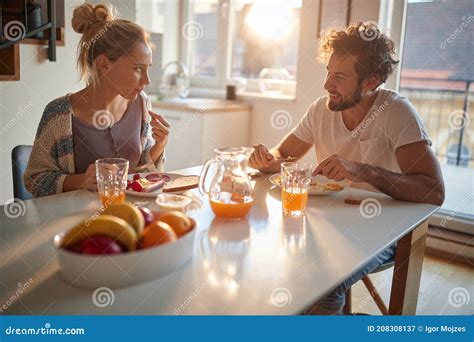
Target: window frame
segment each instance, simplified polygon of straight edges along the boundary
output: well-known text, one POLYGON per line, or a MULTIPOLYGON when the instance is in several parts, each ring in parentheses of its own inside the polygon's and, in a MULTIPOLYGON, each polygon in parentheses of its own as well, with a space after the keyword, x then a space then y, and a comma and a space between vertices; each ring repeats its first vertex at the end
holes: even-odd
MULTIPOLYGON (((218 9, 217 13, 218 19, 218 39, 217 43, 218 49, 216 72, 216 77, 196 76, 191 68, 194 48, 194 41, 181 39, 180 50, 180 58, 188 67, 190 73, 191 87, 201 92, 205 89, 211 92, 218 91, 224 91, 226 86, 230 84, 236 84, 239 78, 232 78, 232 60, 233 34, 236 24, 233 15, 235 7, 235 2, 231 0, 218 0, 218 9)), ((246 81, 246 90, 238 92, 239 95, 264 98, 294 99, 296 94, 297 74, 294 80, 285 81, 288 90, 284 93, 276 96, 262 93, 259 86, 259 80, 256 78, 244 78, 246 81)), ((193 20, 192 5, 193 0, 182 0, 182 8, 180 20, 181 25, 189 21, 193 20)), ((301 34, 301 22, 299 31, 301 34)))

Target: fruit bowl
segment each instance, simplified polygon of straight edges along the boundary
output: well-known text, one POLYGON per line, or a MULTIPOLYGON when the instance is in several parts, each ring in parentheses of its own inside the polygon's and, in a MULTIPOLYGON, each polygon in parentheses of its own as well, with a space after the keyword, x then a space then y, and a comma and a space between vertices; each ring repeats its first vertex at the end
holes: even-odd
MULTIPOLYGON (((196 227, 196 223, 192 218, 193 228, 188 232, 175 241, 157 246, 111 255, 86 255, 77 253, 61 247, 68 228, 54 237, 54 244, 57 251, 57 256, 63 278, 74 286, 93 288, 103 286, 111 288, 126 287, 155 279, 171 273, 186 263, 192 256, 196 227)), ((72 227, 79 222, 69 222, 72 227)))

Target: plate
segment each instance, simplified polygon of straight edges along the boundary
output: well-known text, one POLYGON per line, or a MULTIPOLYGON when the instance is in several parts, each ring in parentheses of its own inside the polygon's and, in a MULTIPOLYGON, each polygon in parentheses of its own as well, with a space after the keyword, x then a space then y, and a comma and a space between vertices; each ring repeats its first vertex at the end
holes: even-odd
MULTIPOLYGON (((336 182, 329 179, 321 175, 316 176, 312 177, 312 184, 308 188, 308 195, 327 195, 335 193, 342 191, 345 187, 345 182, 336 182)), ((278 187, 281 187, 281 173, 271 175, 269 179, 271 183, 278 187)))
MULTIPOLYGON (((158 194, 164 192, 162 191, 163 187, 159 189, 151 192, 139 192, 129 189, 125 190, 127 194, 139 197, 155 198, 158 194)), ((170 182, 177 178, 182 177, 183 177, 183 175, 171 173, 159 173, 165 175, 166 175, 170 177, 170 182)), ((145 177, 150 174, 156 174, 156 172, 154 173, 137 173, 129 174, 128 176, 128 180, 133 181, 133 179, 134 175, 138 174, 142 177, 145 177)), ((177 191, 175 192, 168 192, 166 193, 175 194, 180 194, 184 192, 185 191, 177 191)))

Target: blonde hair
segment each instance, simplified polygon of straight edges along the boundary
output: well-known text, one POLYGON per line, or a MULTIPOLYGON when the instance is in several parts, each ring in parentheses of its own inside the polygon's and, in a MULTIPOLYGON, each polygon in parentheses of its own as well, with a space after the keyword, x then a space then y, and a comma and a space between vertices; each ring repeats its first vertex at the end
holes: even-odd
POLYGON ((80 78, 88 84, 94 84, 98 81, 99 76, 95 67, 95 59, 99 56, 103 54, 111 61, 113 62, 130 53, 138 43, 143 43, 152 47, 148 33, 140 26, 130 21, 117 18, 117 15, 110 6, 103 4, 93 5, 88 3, 84 3, 74 9, 71 25, 76 33, 83 34, 77 49, 77 65, 79 70, 80 78))

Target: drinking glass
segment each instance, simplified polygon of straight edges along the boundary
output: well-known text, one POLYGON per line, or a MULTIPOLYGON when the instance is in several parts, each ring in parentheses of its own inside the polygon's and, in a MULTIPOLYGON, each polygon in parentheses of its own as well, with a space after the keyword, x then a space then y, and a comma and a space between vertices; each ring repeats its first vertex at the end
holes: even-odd
POLYGON ((128 160, 121 158, 106 158, 102 159, 96 160, 96 174, 98 190, 101 203, 105 207, 113 203, 122 203, 125 199, 125 192, 127 184, 127 180, 129 164, 128 160))
POLYGON ((312 166, 306 163, 292 162, 286 162, 281 164, 281 168, 282 190, 281 194, 283 215, 288 216, 298 217, 303 214, 307 204, 308 196, 308 186, 311 181, 312 166))

